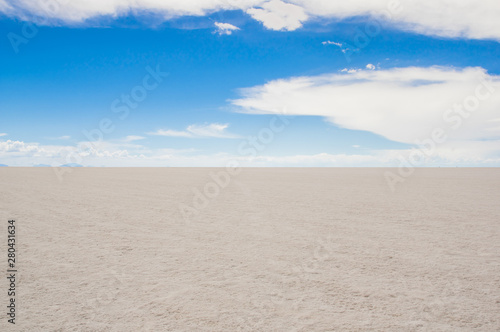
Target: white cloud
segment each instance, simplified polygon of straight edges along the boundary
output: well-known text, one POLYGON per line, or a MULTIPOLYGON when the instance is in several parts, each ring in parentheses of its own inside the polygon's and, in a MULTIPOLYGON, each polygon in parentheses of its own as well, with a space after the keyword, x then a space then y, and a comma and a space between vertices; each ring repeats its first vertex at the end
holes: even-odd
POLYGON ((237 31, 241 29, 229 23, 224 23, 216 22, 214 23, 217 29, 216 32, 220 35, 231 35, 233 31, 237 31))
POLYGON ((0 142, 0 161, 11 166, 29 166, 37 164, 46 164, 54 166, 58 166, 64 164, 75 163, 85 165, 101 166, 109 161, 110 165, 120 166, 124 159, 129 160, 129 166, 132 160, 140 159, 143 153, 150 153, 150 151, 139 145, 125 144, 118 144, 111 142, 104 141, 90 142, 80 142, 75 145, 42 145, 38 143, 28 143, 21 141, 13 141, 9 140, 4 142, 0 142))
POLYGON ((194 136, 190 133, 186 131, 165 130, 160 130, 162 129, 159 130, 155 132, 148 133, 149 135, 160 136, 179 137, 186 137, 190 138, 194 136))
POLYGON ((190 125, 187 129, 187 131, 198 137, 206 137, 227 138, 239 138, 239 136, 232 134, 226 132, 226 130, 229 126, 228 124, 224 124, 212 123, 214 124, 202 125, 190 125))
MULTIPOLYGON (((402 164, 400 158, 402 157, 408 160, 412 150, 379 150, 377 151, 372 151, 368 154, 335 154, 323 153, 311 155, 271 156, 259 156, 252 160, 239 159, 242 165, 249 167, 288 167, 292 166, 305 167, 398 167, 402 164)), ((479 153, 471 147, 458 153, 449 149, 440 149, 431 157, 416 166, 423 166, 427 167, 438 166, 454 166, 458 165, 471 166, 500 166, 500 156, 483 153, 479 153)), ((497 145, 500 141, 495 142, 497 145)))
MULTIPOLYGON (((203 154, 193 149, 180 149, 165 148, 152 150, 143 148, 133 149, 125 149, 115 144, 107 142, 81 142, 76 146, 46 146, 35 143, 27 143, 20 141, 0 142, 0 157, 1 163, 11 166, 29 166, 37 164, 46 164, 54 166, 73 163, 90 166, 125 167, 155 166, 206 167, 225 167, 229 161, 236 161, 243 167, 307 166, 322 167, 345 167, 370 166, 399 167, 401 162, 400 157, 408 158, 413 150, 376 150, 368 151, 364 154, 336 154, 322 153, 311 155, 299 155, 277 156, 260 155, 254 158, 235 154, 222 153, 210 154, 203 154)), ((455 142, 445 147, 439 147, 434 155, 426 159, 424 163, 415 166, 500 166, 500 155, 498 151, 500 140, 494 141, 466 142, 455 142)))
POLYGON ((15 153, 35 153, 41 151, 41 150, 38 145, 39 144, 29 143, 25 143, 21 141, 17 141, 7 140, 8 141, 4 141, 0 142, 0 153, 8 153, 6 152, 15 153))
POLYGON ((500 76, 489 75, 484 69, 475 67, 460 69, 440 67, 419 68, 410 67, 385 70, 364 70, 307 77, 297 77, 272 81, 264 85, 241 90, 243 98, 231 101, 243 112, 258 114, 272 114, 285 107, 290 115, 322 116, 342 128, 372 132, 393 141, 412 144, 431 137, 433 130, 437 128, 443 129, 448 137, 446 147, 454 142, 469 142, 478 146, 482 140, 496 140, 500 138, 500 128, 498 120, 500 116, 500 76))
POLYGON ((142 136, 130 135, 128 137, 127 135, 124 139, 125 142, 131 142, 145 139, 146 138, 142 136))
POLYGON ((9 134, 5 133, 0 133, 0 137, 6 136, 9 134))
POLYGON ((163 136, 177 137, 194 138, 228 138, 230 139, 241 138, 237 135, 232 134, 225 131, 229 126, 229 124, 222 124, 214 123, 212 124, 196 125, 194 124, 187 127, 185 131, 167 130, 159 130, 155 132, 149 133, 150 135, 163 136))
POLYGON ((273 30, 289 30, 287 31, 295 30, 302 27, 302 22, 306 21, 308 17, 303 8, 299 6, 279 0, 271 0, 264 3, 259 7, 246 10, 246 13, 256 20, 262 23, 267 28, 273 30))
POLYGON ((13 8, 5 1, 7 0, 0 0, 0 11, 3 12, 7 12, 11 10, 13 8))
POLYGON ((493 39, 500 40, 500 3, 496 0, 485 0, 481 1, 469 0, 456 1, 452 0, 423 0, 419 1, 409 0, 360 0, 342 1, 320 0, 293 0, 292 2, 304 8, 307 14, 314 17, 342 19, 358 16, 369 16, 376 20, 388 22, 401 29, 428 35, 433 35, 447 37, 462 37, 478 39, 493 39))
POLYGON ((71 139, 71 136, 67 135, 62 135, 64 136, 54 137, 46 137, 46 139, 51 140, 67 140, 71 139))
POLYGON ((366 67, 367 69, 371 70, 375 70, 376 69, 375 65, 371 64, 367 64, 366 67))
POLYGON ((223 10, 245 10, 254 6, 262 4, 263 0, 191 0, 187 1, 171 0, 112 0, 108 1, 96 0, 47 1, 45 0, 18 0, 12 10, 0 6, 0 10, 8 14, 28 19, 32 16, 42 17, 54 20, 59 20, 65 23, 80 23, 90 19, 106 16, 114 18, 131 14, 154 13, 164 16, 164 20, 182 16, 202 16, 223 10))
POLYGON ((341 48, 343 47, 343 44, 341 43, 330 41, 325 41, 321 43, 324 45, 333 45, 337 46, 341 48))
POLYGON ((226 10, 241 10, 247 12, 250 16, 264 24, 270 30, 294 30, 300 28, 307 20, 322 19, 340 20, 354 17, 367 16, 373 19, 371 23, 383 21, 397 28, 422 34, 446 37, 462 37, 476 39, 491 39, 500 41, 500 2, 496 0, 463 0, 459 1, 451 0, 359 0, 343 1, 321 0, 192 0, 188 1, 168 0, 115 0, 111 1, 93 0, 52 1, 40 0, 18 0, 15 4, 9 5, 4 0, 0 0, 0 11, 7 15, 29 20, 36 16, 50 19, 46 23, 80 23, 90 19, 104 16, 117 17, 144 12, 155 13, 163 16, 165 20, 181 16, 203 16, 214 12, 226 10))

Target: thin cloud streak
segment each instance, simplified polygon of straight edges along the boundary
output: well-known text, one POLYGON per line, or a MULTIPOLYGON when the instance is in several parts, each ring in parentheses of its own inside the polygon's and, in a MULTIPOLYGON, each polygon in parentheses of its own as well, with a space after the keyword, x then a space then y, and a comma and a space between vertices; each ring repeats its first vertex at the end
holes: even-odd
POLYGON ((236 139, 241 138, 241 136, 233 134, 226 132, 226 130, 229 126, 229 124, 212 123, 212 124, 197 125, 195 124, 188 126, 185 131, 169 130, 171 129, 165 130, 160 129, 155 132, 148 133, 149 135, 158 136, 176 137, 193 138, 215 138, 232 139, 236 139))

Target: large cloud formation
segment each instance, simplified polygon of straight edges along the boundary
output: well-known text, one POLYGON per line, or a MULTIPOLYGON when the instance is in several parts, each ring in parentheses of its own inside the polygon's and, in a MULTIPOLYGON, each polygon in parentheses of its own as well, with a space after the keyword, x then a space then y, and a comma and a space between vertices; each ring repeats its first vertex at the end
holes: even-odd
POLYGON ((269 29, 276 30, 294 30, 302 27, 303 23, 315 19, 328 19, 339 20, 360 16, 368 17, 377 22, 386 22, 397 28, 422 34, 449 37, 459 37, 475 39, 491 39, 500 41, 500 2, 496 0, 458 0, 352 0, 348 1, 328 0, 150 0, 22 0, 13 1, 0 0, 0 11, 6 15, 23 19, 40 18, 48 18, 44 22, 57 22, 61 24, 74 24, 105 16, 116 17, 144 12, 160 14, 166 20, 181 16, 202 16, 223 10, 242 10, 269 29))
POLYGON ((242 97, 231 102, 242 112, 257 114, 280 114, 320 116, 343 128, 372 132, 393 141, 411 144, 416 144, 433 137, 434 130, 442 131, 446 142, 442 147, 452 147, 453 152, 465 148, 472 150, 483 149, 489 153, 499 153, 500 127, 500 76, 490 75, 483 68, 473 67, 460 69, 445 67, 409 67, 384 70, 352 70, 331 74, 275 80, 263 85, 241 90, 242 97), (492 142, 496 144, 496 148, 492 150, 492 142))

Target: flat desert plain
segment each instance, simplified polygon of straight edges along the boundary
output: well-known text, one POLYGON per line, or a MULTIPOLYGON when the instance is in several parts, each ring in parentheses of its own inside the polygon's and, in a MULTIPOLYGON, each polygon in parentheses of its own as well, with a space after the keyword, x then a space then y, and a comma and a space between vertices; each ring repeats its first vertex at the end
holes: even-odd
POLYGON ((7 324, 8 280, 0 281, 1 331, 380 331, 500 331, 500 169, 471 169, 463 168, 417 169, 391 192, 383 173, 397 169, 367 168, 350 169, 332 168, 245 168, 225 182, 224 169, 194 168, 74 168, 59 180, 53 168, 1 168, 0 172, 1 270, 7 270, 7 220, 14 217, 17 227, 16 325, 7 324))

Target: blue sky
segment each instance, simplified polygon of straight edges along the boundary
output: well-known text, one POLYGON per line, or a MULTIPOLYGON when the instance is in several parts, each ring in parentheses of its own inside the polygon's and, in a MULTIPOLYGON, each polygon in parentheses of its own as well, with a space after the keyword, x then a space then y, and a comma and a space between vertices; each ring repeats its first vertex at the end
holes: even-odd
POLYGON ((427 7, 417 7, 410 1, 359 1, 352 5, 336 5, 326 1, 232 1, 193 2, 184 6, 172 1, 123 1, 115 6, 95 1, 53 2, 54 8, 47 11, 38 1, 0 1, 0 24, 4 32, 0 44, 0 163, 12 166, 59 165, 73 162, 87 166, 223 166, 233 159, 245 166, 398 166, 407 163, 417 166, 500 166, 500 28, 497 21, 500 4, 488 1, 475 5, 474 13, 468 10, 469 0, 450 10, 444 1, 431 1, 427 7), (99 127, 104 118, 110 128, 99 127), (153 71, 161 71, 159 79, 153 77, 153 71))

